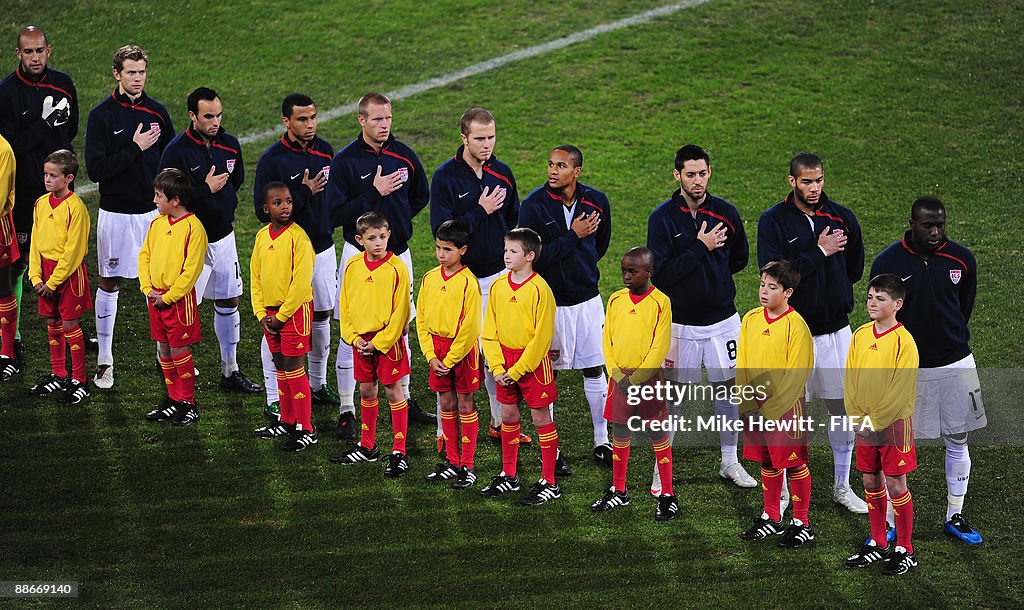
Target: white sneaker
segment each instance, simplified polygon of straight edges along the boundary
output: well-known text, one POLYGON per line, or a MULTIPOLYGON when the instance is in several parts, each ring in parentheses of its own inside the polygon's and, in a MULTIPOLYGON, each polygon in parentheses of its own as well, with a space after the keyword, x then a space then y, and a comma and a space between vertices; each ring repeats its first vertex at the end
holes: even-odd
POLYGON ((866 502, 855 494, 849 484, 834 488, 834 498, 835 502, 847 508, 850 512, 858 514, 867 514, 868 510, 866 502))
POLYGON ((788 486, 784 485, 781 492, 780 497, 780 515, 784 514, 786 510, 789 506, 791 502, 791 495, 788 486))
POLYGON ((730 480, 735 483, 738 487, 745 488, 752 488, 757 487, 757 481, 746 472, 742 465, 736 462, 727 465, 723 463, 720 465, 719 476, 723 479, 730 480))
POLYGON ((662 489, 662 485, 659 472, 656 466, 655 468, 650 489, 651 494, 656 497, 660 497, 662 489))
POLYGON ((97 367, 93 380, 94 385, 98 388, 103 389, 110 389, 114 384, 113 365, 100 364, 97 367))

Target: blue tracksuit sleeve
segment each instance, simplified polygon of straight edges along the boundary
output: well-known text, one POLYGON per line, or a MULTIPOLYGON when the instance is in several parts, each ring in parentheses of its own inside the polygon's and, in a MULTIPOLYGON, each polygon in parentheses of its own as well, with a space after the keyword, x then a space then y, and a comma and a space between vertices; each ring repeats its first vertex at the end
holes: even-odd
MULTIPOLYGON (((786 256, 783 245, 785 241, 782 231, 782 225, 766 211, 760 217, 758 227, 758 266, 762 267, 769 262, 777 260, 788 260, 796 266, 801 275, 806 275, 820 267, 826 257, 817 244, 815 235, 814 246, 795 257, 786 256)), ((863 251, 861 255, 863 260, 863 251)))
POLYGON ((429 204, 430 190, 430 185, 426 173, 417 155, 412 157, 413 167, 412 184, 409 185, 408 200, 411 211, 410 219, 419 214, 429 204))
POLYGON ((654 273, 652 277, 653 282, 663 290, 682 280, 696 270, 701 261, 710 252, 701 240, 697 239, 689 249, 673 256, 673 242, 679 236, 674 234, 674 229, 668 221, 660 215, 652 214, 648 222, 648 232, 647 247, 652 251, 654 262, 654 273))
POLYGON ((861 229, 857 220, 851 213, 846 220, 849 232, 847 243, 845 247, 846 263, 846 271, 850 283, 855 284, 862 278, 865 262, 865 253, 861 229))
POLYGON ((134 164, 142 154, 142 150, 134 141, 129 145, 112 150, 106 136, 112 131, 107 120, 109 113, 99 106, 88 117, 85 147, 85 157, 88 176, 94 182, 106 181, 115 177, 134 164))
POLYGON ((960 284, 959 297, 960 307, 963 317, 965 326, 969 323, 973 310, 976 298, 977 286, 977 265, 976 260, 970 252, 964 249, 967 265, 966 276, 960 284))
POLYGON ((327 200, 330 212, 330 220, 332 227, 352 226, 361 215, 371 210, 374 204, 379 202, 383 198, 374 186, 357 195, 352 194, 347 185, 357 183, 357 178, 350 175, 351 169, 340 160, 341 155, 336 155, 331 164, 331 179, 328 183, 327 190, 327 200))
MULTIPOLYGON (((270 217, 264 210, 263 190, 266 184, 275 181, 281 181, 281 177, 276 175, 276 166, 267 160, 266 153, 259 159, 254 177, 253 192, 254 211, 257 218, 261 223, 266 223, 270 221, 270 217)), ((294 215, 297 210, 292 212, 294 215)))
MULTIPOLYGON (((435 174, 430 190, 430 222, 433 233, 439 225, 448 220, 454 220, 465 226, 471 234, 478 230, 487 217, 486 211, 479 205, 475 204, 471 206, 463 214, 458 214, 456 208, 457 194, 454 193, 455 183, 448 179, 441 179, 435 174)), ((506 211, 504 206, 497 213, 502 213, 506 211)), ((474 193, 470 195, 479 198, 479 193, 474 193)), ((518 216, 518 208, 515 214, 516 219, 518 216)), ((506 199, 506 206, 510 202, 506 199)), ((516 226, 514 222, 510 226, 516 226)))
POLYGON ((735 232, 731 233, 728 237, 730 254, 728 266, 731 273, 734 274, 738 273, 746 267, 749 261, 749 242, 745 230, 744 223, 737 213, 734 223, 735 232))

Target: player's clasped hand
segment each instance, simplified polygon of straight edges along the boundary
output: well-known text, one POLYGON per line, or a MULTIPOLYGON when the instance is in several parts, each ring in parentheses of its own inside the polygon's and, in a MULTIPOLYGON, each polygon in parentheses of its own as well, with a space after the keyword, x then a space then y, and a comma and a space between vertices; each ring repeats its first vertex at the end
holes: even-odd
POLYGON ((507 372, 494 376, 495 382, 500 385, 505 387, 513 385, 515 382, 510 376, 507 372))
POLYGON ((48 297, 53 297, 55 293, 43 282, 41 282, 34 285, 33 287, 36 292, 39 296, 48 297))
POLYGON ((697 235, 697 239, 704 243, 708 250, 712 251, 725 245, 727 238, 727 228, 724 224, 720 222, 712 229, 708 229, 708 222, 703 221, 700 230, 697 235))
POLYGON ((506 197, 507 192, 505 188, 501 187, 496 187, 492 190, 485 186, 478 201, 479 205, 484 208, 485 212, 489 215, 501 208, 506 197))
POLYGON ((434 374, 440 377, 446 376, 451 372, 450 368, 444 366, 443 362, 439 358, 434 358, 430 360, 429 365, 434 374))
POLYGON ((283 323, 279 320, 274 315, 268 314, 261 319, 261 325, 264 332, 269 335, 278 335, 283 323))
POLYGON ((372 343, 365 340, 360 337, 355 341, 354 346, 359 352, 361 354, 365 356, 372 356, 376 353, 376 349, 372 343))
POLYGON ((848 239, 846 235, 842 229, 836 229, 830 233, 829 227, 825 227, 818 239, 818 244, 824 251, 826 256, 830 256, 844 250, 848 239))
POLYGON ((402 172, 396 171, 387 175, 382 175, 382 166, 378 165, 375 177, 374 176, 373 185, 382 196, 387 196, 396 191, 403 185, 402 172))
POLYGON ((582 239, 596 232, 601 221, 600 214, 594 213, 587 215, 583 213, 575 218, 571 226, 571 230, 577 234, 578 238, 582 239))
MULTIPOLYGON (((324 190, 328 180, 323 170, 316 174, 314 177, 310 178, 308 169, 303 173, 302 183, 315 195, 324 190)), ((378 166, 378 176, 380 169, 378 166)))
POLYGON ((143 125, 141 122, 137 127, 133 136, 133 142, 143 151, 147 150, 155 144, 159 139, 161 133, 159 126, 154 127, 144 132, 142 131, 143 125))
POLYGON ((162 297, 162 293, 153 290, 148 293, 147 297, 150 301, 155 309, 161 310, 170 308, 172 306, 166 303, 165 303, 162 297))

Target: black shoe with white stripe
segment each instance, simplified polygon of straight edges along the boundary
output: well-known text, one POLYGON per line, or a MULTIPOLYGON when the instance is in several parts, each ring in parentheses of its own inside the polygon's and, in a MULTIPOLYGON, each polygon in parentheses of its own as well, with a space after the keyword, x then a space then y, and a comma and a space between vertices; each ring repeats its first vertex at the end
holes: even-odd
POLYGON ((782 534, 782 538, 777 542, 777 546, 781 548, 796 548, 811 542, 816 538, 812 527, 808 524, 804 524, 798 519, 794 518, 782 534))
POLYGON ((845 567, 849 569, 859 569, 867 567, 874 563, 888 559, 890 553, 888 548, 882 548, 872 543, 863 545, 861 549, 856 553, 852 555, 845 560, 845 567))
POLYGON ((531 487, 530 492, 521 499, 520 503, 525 506, 535 506, 543 504, 551 500, 562 498, 561 488, 556 484, 552 484, 543 479, 541 479, 531 487))
POLYGON ((171 421, 172 426, 188 426, 199 420, 199 412, 196 405, 181 400, 178 405, 178 412, 171 421))
POLYGON ((375 462, 379 460, 381 456, 379 450, 375 447, 371 449, 367 449, 357 444, 346 452, 329 457, 329 462, 344 465, 349 465, 364 462, 375 462))
POLYGON ((409 464, 405 455, 399 452, 393 452, 388 458, 388 463, 384 470, 384 477, 395 478, 402 476, 409 469, 409 464))
POLYGON ((654 519, 659 522, 671 520, 676 517, 679 511, 679 506, 675 495, 664 494, 659 496, 658 501, 658 505, 655 512, 654 519))
POLYGON ((0 356, 0 382, 5 382, 10 380, 21 371, 14 359, 4 356, 0 356))
POLYGON ((456 478, 460 474, 448 461, 442 461, 436 465, 434 471, 426 476, 426 480, 430 482, 445 482, 456 478))
POLYGON ((754 519, 754 525, 749 529, 738 534, 742 540, 751 541, 759 541, 773 535, 777 535, 783 532, 783 525, 781 519, 778 521, 773 521, 768 518, 765 513, 754 519))
POLYGON ((881 572, 885 575, 903 575, 919 567, 919 563, 917 558, 916 553, 908 553, 905 548, 901 546, 897 546, 889 556, 888 560, 881 572))
POLYGON ((88 389, 87 382, 83 383, 69 377, 62 390, 54 394, 58 402, 69 405, 79 404, 91 396, 88 389))
POLYGON ((472 487, 478 478, 474 470, 466 466, 459 467, 457 478, 450 484, 453 489, 466 489, 472 487))
POLYGON ((177 413, 179 407, 178 403, 170 399, 170 397, 165 397, 161 403, 154 409, 148 412, 145 416, 145 420, 152 422, 162 422, 172 420, 177 413))
POLYGON ((606 512, 618 507, 630 505, 630 499, 628 493, 624 491, 620 492, 616 491, 613 486, 608 488, 604 493, 602 497, 593 503, 590 508, 594 512, 606 512))
POLYGON ((299 452, 318 443, 318 437, 315 429, 311 430, 296 430, 290 433, 289 437, 280 446, 280 450, 288 452, 299 452))
POLYGON ((522 487, 521 477, 518 475, 512 477, 505 475, 504 472, 492 478, 491 482, 480 491, 481 495, 488 497, 496 497, 507 492, 520 491, 522 487))
POLYGON ((36 396, 46 396, 63 388, 66 381, 66 379, 51 373, 40 378, 29 390, 29 394, 36 396))
POLYGON ((252 431, 252 435, 258 438, 269 439, 288 435, 293 432, 293 426, 290 424, 275 422, 258 428, 252 431))

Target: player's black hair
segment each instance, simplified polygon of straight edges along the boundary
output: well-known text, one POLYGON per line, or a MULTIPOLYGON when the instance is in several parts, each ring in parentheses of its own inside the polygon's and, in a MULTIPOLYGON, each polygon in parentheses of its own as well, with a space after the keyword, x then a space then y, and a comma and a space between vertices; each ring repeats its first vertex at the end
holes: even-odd
POLYGON ((435 240, 450 242, 457 248, 461 248, 467 245, 469 240, 469 231, 464 225, 454 220, 448 220, 439 225, 435 233, 435 240))
POLYGON ((793 264, 786 260, 778 260, 776 261, 770 261, 760 268, 759 273, 773 278, 785 289, 791 288, 795 289, 799 284, 801 277, 800 273, 793 264))
POLYGON ((367 231, 371 229, 390 228, 387 218, 379 212, 373 210, 363 214, 357 219, 355 228, 356 234, 361 236, 367 231))
POLYGON ((142 61, 148 66, 148 57, 143 49, 136 45, 129 44, 123 46, 116 51, 112 60, 112 66, 115 71, 122 72, 125 60, 142 61))
POLYGON ((219 98, 219 96, 216 91, 208 87, 198 87, 190 93, 187 99, 187 110, 198 115, 198 102, 201 100, 211 102, 219 98))
POLYGON ((626 251, 623 256, 623 260, 627 258, 633 258, 641 260, 644 266, 649 269, 653 269, 653 253, 648 248, 641 246, 635 246, 626 251))
POLYGON ((885 292, 892 300, 904 299, 906 295, 906 288, 904 283, 900 277, 894 274, 888 273, 883 273, 871 278, 867 287, 868 290, 873 289, 879 292, 885 292))
POLYGON ((542 245, 540 236, 535 230, 524 227, 518 227, 511 230, 505 237, 505 241, 513 241, 521 245, 525 254, 531 252, 535 253, 535 258, 540 256, 541 249, 542 245))
POLYGON ((57 165, 65 176, 70 174, 78 175, 80 166, 77 157, 72 151, 65 149, 61 149, 51 153, 44 159, 44 163, 51 163, 57 165))
POLYGON ((680 148, 676 153, 674 161, 675 170, 682 170, 686 161, 697 160, 704 160, 706 164, 710 167, 710 157, 706 150, 699 146, 693 144, 689 144, 680 148))
POLYGON ((807 169, 823 168, 822 161, 818 155, 807 151, 802 151, 793 156, 790 162, 789 175, 795 177, 799 174, 801 169, 809 170, 807 169))
POLYGON ((278 189, 283 189, 290 192, 289 187, 284 183, 280 181, 271 181, 265 185, 262 191, 261 197, 265 205, 268 200, 268 196, 270 191, 278 189))
POLYGON ((927 195, 916 198, 911 207, 911 222, 920 212, 939 213, 945 214, 944 204, 936 196, 927 195))
POLYGON ((168 200, 179 199, 181 205, 187 209, 191 194, 191 183, 188 177, 180 170, 176 168, 164 168, 155 176, 153 187, 157 190, 161 191, 168 200))
POLYGON ((296 92, 285 97, 282 103, 282 117, 286 118, 290 118, 294 108, 297 106, 301 107, 314 106, 314 102, 312 98, 306 94, 296 92))
POLYGON ((583 167, 583 153, 578 147, 568 144, 563 144, 552 149, 552 152, 557 151, 562 151, 569 154, 573 167, 583 167))
POLYGON ((482 108, 471 108, 462 115, 460 123, 460 127, 462 135, 469 135, 471 124, 475 122, 484 125, 494 124, 495 120, 492 113, 482 108))

